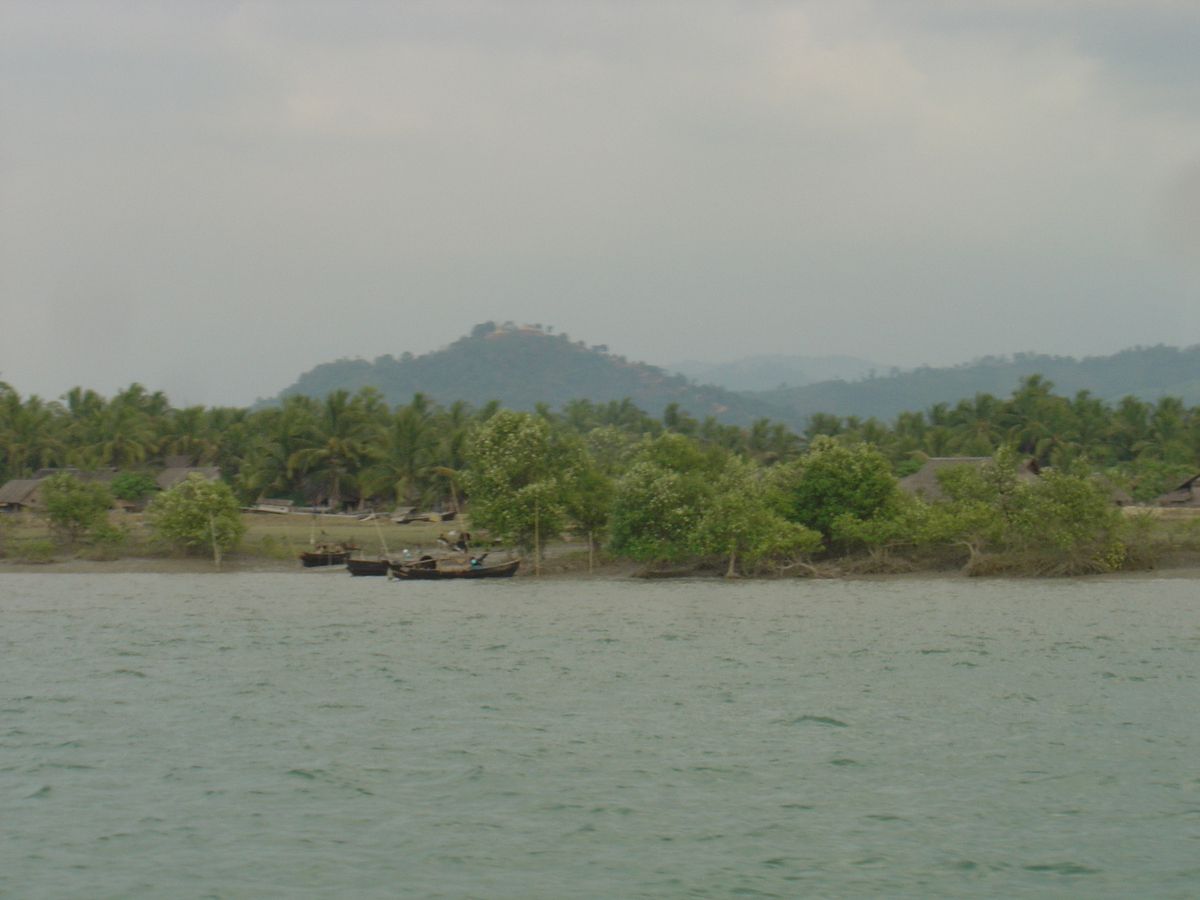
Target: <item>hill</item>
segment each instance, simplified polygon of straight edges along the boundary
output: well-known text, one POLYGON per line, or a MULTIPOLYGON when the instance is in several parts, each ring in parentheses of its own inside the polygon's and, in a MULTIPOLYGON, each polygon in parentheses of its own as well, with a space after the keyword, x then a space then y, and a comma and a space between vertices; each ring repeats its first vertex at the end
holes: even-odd
POLYGON ((868 378, 856 381, 832 380, 807 385, 757 392, 753 395, 781 411, 780 418, 791 423, 817 412, 892 420, 901 411, 925 409, 938 402, 952 403, 984 391, 1002 397, 1010 395, 1022 378, 1039 373, 1052 382, 1060 395, 1071 395, 1083 389, 1110 402, 1130 394, 1149 401, 1164 396, 1182 397, 1188 405, 1200 404, 1200 345, 1183 349, 1161 346, 1129 349, 1110 356, 1087 357, 1082 359, 1028 353, 1002 358, 986 358, 954 367, 924 367, 884 377, 868 378))
POLYGON ((471 333, 440 350, 421 355, 382 356, 374 360, 344 359, 315 366, 279 395, 299 394, 320 397, 339 387, 354 390, 363 385, 377 386, 391 404, 408 402, 419 391, 446 405, 460 399, 477 406, 494 399, 513 409, 531 409, 540 401, 557 408, 574 398, 602 402, 630 398, 642 409, 657 417, 673 401, 699 419, 711 415, 728 424, 746 425, 761 417, 779 419, 779 411, 757 396, 736 393, 717 386, 697 386, 684 377, 607 352, 607 346, 587 346, 583 341, 572 342, 566 334, 551 334, 536 327, 497 326, 491 322, 476 326, 471 333))
POLYGON ((699 383, 719 385, 727 389, 737 391, 766 391, 788 386, 797 386, 836 379, 853 380, 861 378, 876 370, 886 370, 890 368, 860 358, 848 356, 831 356, 817 357, 774 354, 754 356, 724 363, 711 363, 695 360, 680 361, 668 367, 670 371, 678 372, 699 383))

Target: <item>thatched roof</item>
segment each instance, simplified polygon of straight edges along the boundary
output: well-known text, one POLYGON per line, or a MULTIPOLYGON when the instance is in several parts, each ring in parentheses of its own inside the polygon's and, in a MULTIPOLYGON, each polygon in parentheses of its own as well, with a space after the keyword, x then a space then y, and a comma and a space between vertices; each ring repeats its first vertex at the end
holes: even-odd
POLYGON ((104 482, 111 481, 119 471, 116 467, 110 467, 88 470, 82 470, 74 466, 57 468, 42 468, 33 473, 32 478, 39 480, 60 473, 69 474, 84 482, 104 482))
POLYGON ((1175 488, 1151 501, 1152 505, 1162 507, 1200 507, 1200 472, 1185 481, 1175 488))
POLYGON ((220 468, 215 466, 203 467, 195 467, 185 466, 167 468, 156 478, 156 482, 161 489, 165 490, 184 480, 191 474, 198 474, 210 481, 216 481, 220 479, 220 468))
POLYGON ((992 457, 929 457, 918 471, 899 480, 899 485, 902 489, 922 497, 928 501, 949 499, 942 489, 936 473, 940 470, 956 466, 968 465, 977 467, 992 461, 992 457))
POLYGON ((31 496, 40 484, 41 478, 30 478, 28 479, 12 479, 0 487, 0 506, 31 505, 31 496))
MULTIPOLYGON (((920 470, 899 480, 900 487, 929 501, 950 499, 943 490, 937 476, 939 470, 966 465, 977 467, 993 461, 993 457, 932 457, 927 459, 920 470)), ((1039 477, 1041 470, 1035 459, 1030 458, 1023 461, 1017 466, 1016 475, 1019 480, 1029 480, 1039 477)))

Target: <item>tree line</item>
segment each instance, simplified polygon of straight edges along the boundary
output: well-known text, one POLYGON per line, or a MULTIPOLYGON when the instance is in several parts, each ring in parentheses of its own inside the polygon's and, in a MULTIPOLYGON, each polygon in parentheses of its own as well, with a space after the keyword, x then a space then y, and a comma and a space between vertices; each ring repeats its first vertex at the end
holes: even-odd
MULTIPOLYGON (((418 393, 407 403, 389 407, 377 389, 335 390, 322 399, 291 395, 278 405, 260 409, 171 405, 166 396, 135 384, 109 398, 79 387, 55 401, 26 397, 0 382, 0 478, 26 477, 39 469, 57 467, 139 469, 160 464, 167 456, 188 456, 198 465, 216 465, 244 503, 268 495, 310 502, 318 496, 334 504, 378 502, 417 505, 456 498, 472 433, 500 409, 495 401, 476 408, 462 401, 443 406, 418 393)), ((1091 466, 1140 500, 1151 499, 1190 475, 1200 463, 1200 409, 1166 396, 1152 403, 1130 396, 1112 405, 1081 390, 1070 398, 1055 394, 1051 383, 1037 375, 1025 379, 1007 399, 984 393, 957 402, 899 414, 893 422, 816 413, 799 433, 763 418, 746 427, 721 424, 713 417, 697 419, 672 402, 658 419, 628 401, 571 401, 555 412, 540 404, 534 413, 554 431, 586 436, 606 465, 638 442, 669 432, 684 435, 702 447, 718 447, 763 468, 800 455, 817 436, 828 436, 843 444, 869 443, 883 454, 898 477, 918 469, 924 456, 988 456, 1004 445, 1049 467, 1091 466)))
POLYGON ((1150 404, 1129 396, 1113 406, 1082 391, 1069 399, 1055 394, 1049 381, 1032 375, 1007 399, 988 395, 902 414, 892 423, 816 414, 800 434, 763 418, 746 428, 693 417, 674 403, 654 418, 629 401, 571 401, 555 412, 542 404, 530 413, 501 409, 498 403, 438 405, 423 395, 391 408, 374 387, 333 391, 321 400, 298 395, 266 408, 172 407, 165 396, 135 384, 110 399, 80 387, 49 403, 0 385, 0 473, 17 478, 48 467, 119 468, 126 474, 113 482, 113 493, 149 493, 153 484, 145 474, 169 456, 189 456, 195 464, 218 466, 243 505, 264 497, 362 507, 469 505, 473 523, 512 543, 534 549, 567 530, 626 557, 654 561, 721 557, 729 571, 811 566, 821 552, 864 551, 880 565, 893 556, 951 547, 980 567, 984 557, 1057 548, 1080 570, 1105 569, 1121 562, 1118 518, 1095 472, 1145 499, 1194 473, 1200 444, 1200 411, 1168 397, 1150 404), (994 464, 950 472, 943 485, 951 500, 927 505, 898 491, 895 479, 918 468, 926 456, 992 456, 994 464), (1050 471, 1033 486, 1015 478, 1016 462, 1032 457, 1050 471))

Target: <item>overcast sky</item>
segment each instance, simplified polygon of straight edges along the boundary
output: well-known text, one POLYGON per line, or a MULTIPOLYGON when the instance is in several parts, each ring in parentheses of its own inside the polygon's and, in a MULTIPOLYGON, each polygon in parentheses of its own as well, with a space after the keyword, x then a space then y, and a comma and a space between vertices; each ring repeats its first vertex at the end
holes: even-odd
POLYGON ((890 365, 945 364, 1025 350, 1074 355, 1108 353, 1133 345, 1200 341, 1200 3, 1031 0, 752 2, 351 2, 74 2, 3 0, 0 12, 0 377, 22 392, 54 397, 78 383, 107 393, 136 380, 178 402, 240 404, 275 393, 320 361, 437 349, 486 319, 539 323, 657 365, 685 358, 719 361, 766 353, 852 354, 890 365))

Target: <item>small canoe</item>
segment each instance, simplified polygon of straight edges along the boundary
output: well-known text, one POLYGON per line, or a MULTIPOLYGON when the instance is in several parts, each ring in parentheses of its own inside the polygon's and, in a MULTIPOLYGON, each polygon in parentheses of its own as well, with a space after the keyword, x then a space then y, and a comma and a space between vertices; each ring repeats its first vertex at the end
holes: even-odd
POLYGON ((455 565, 442 568, 401 565, 392 564, 391 575, 400 580, 425 580, 499 578, 511 577, 516 574, 521 562, 520 558, 508 562, 485 566, 455 565))

